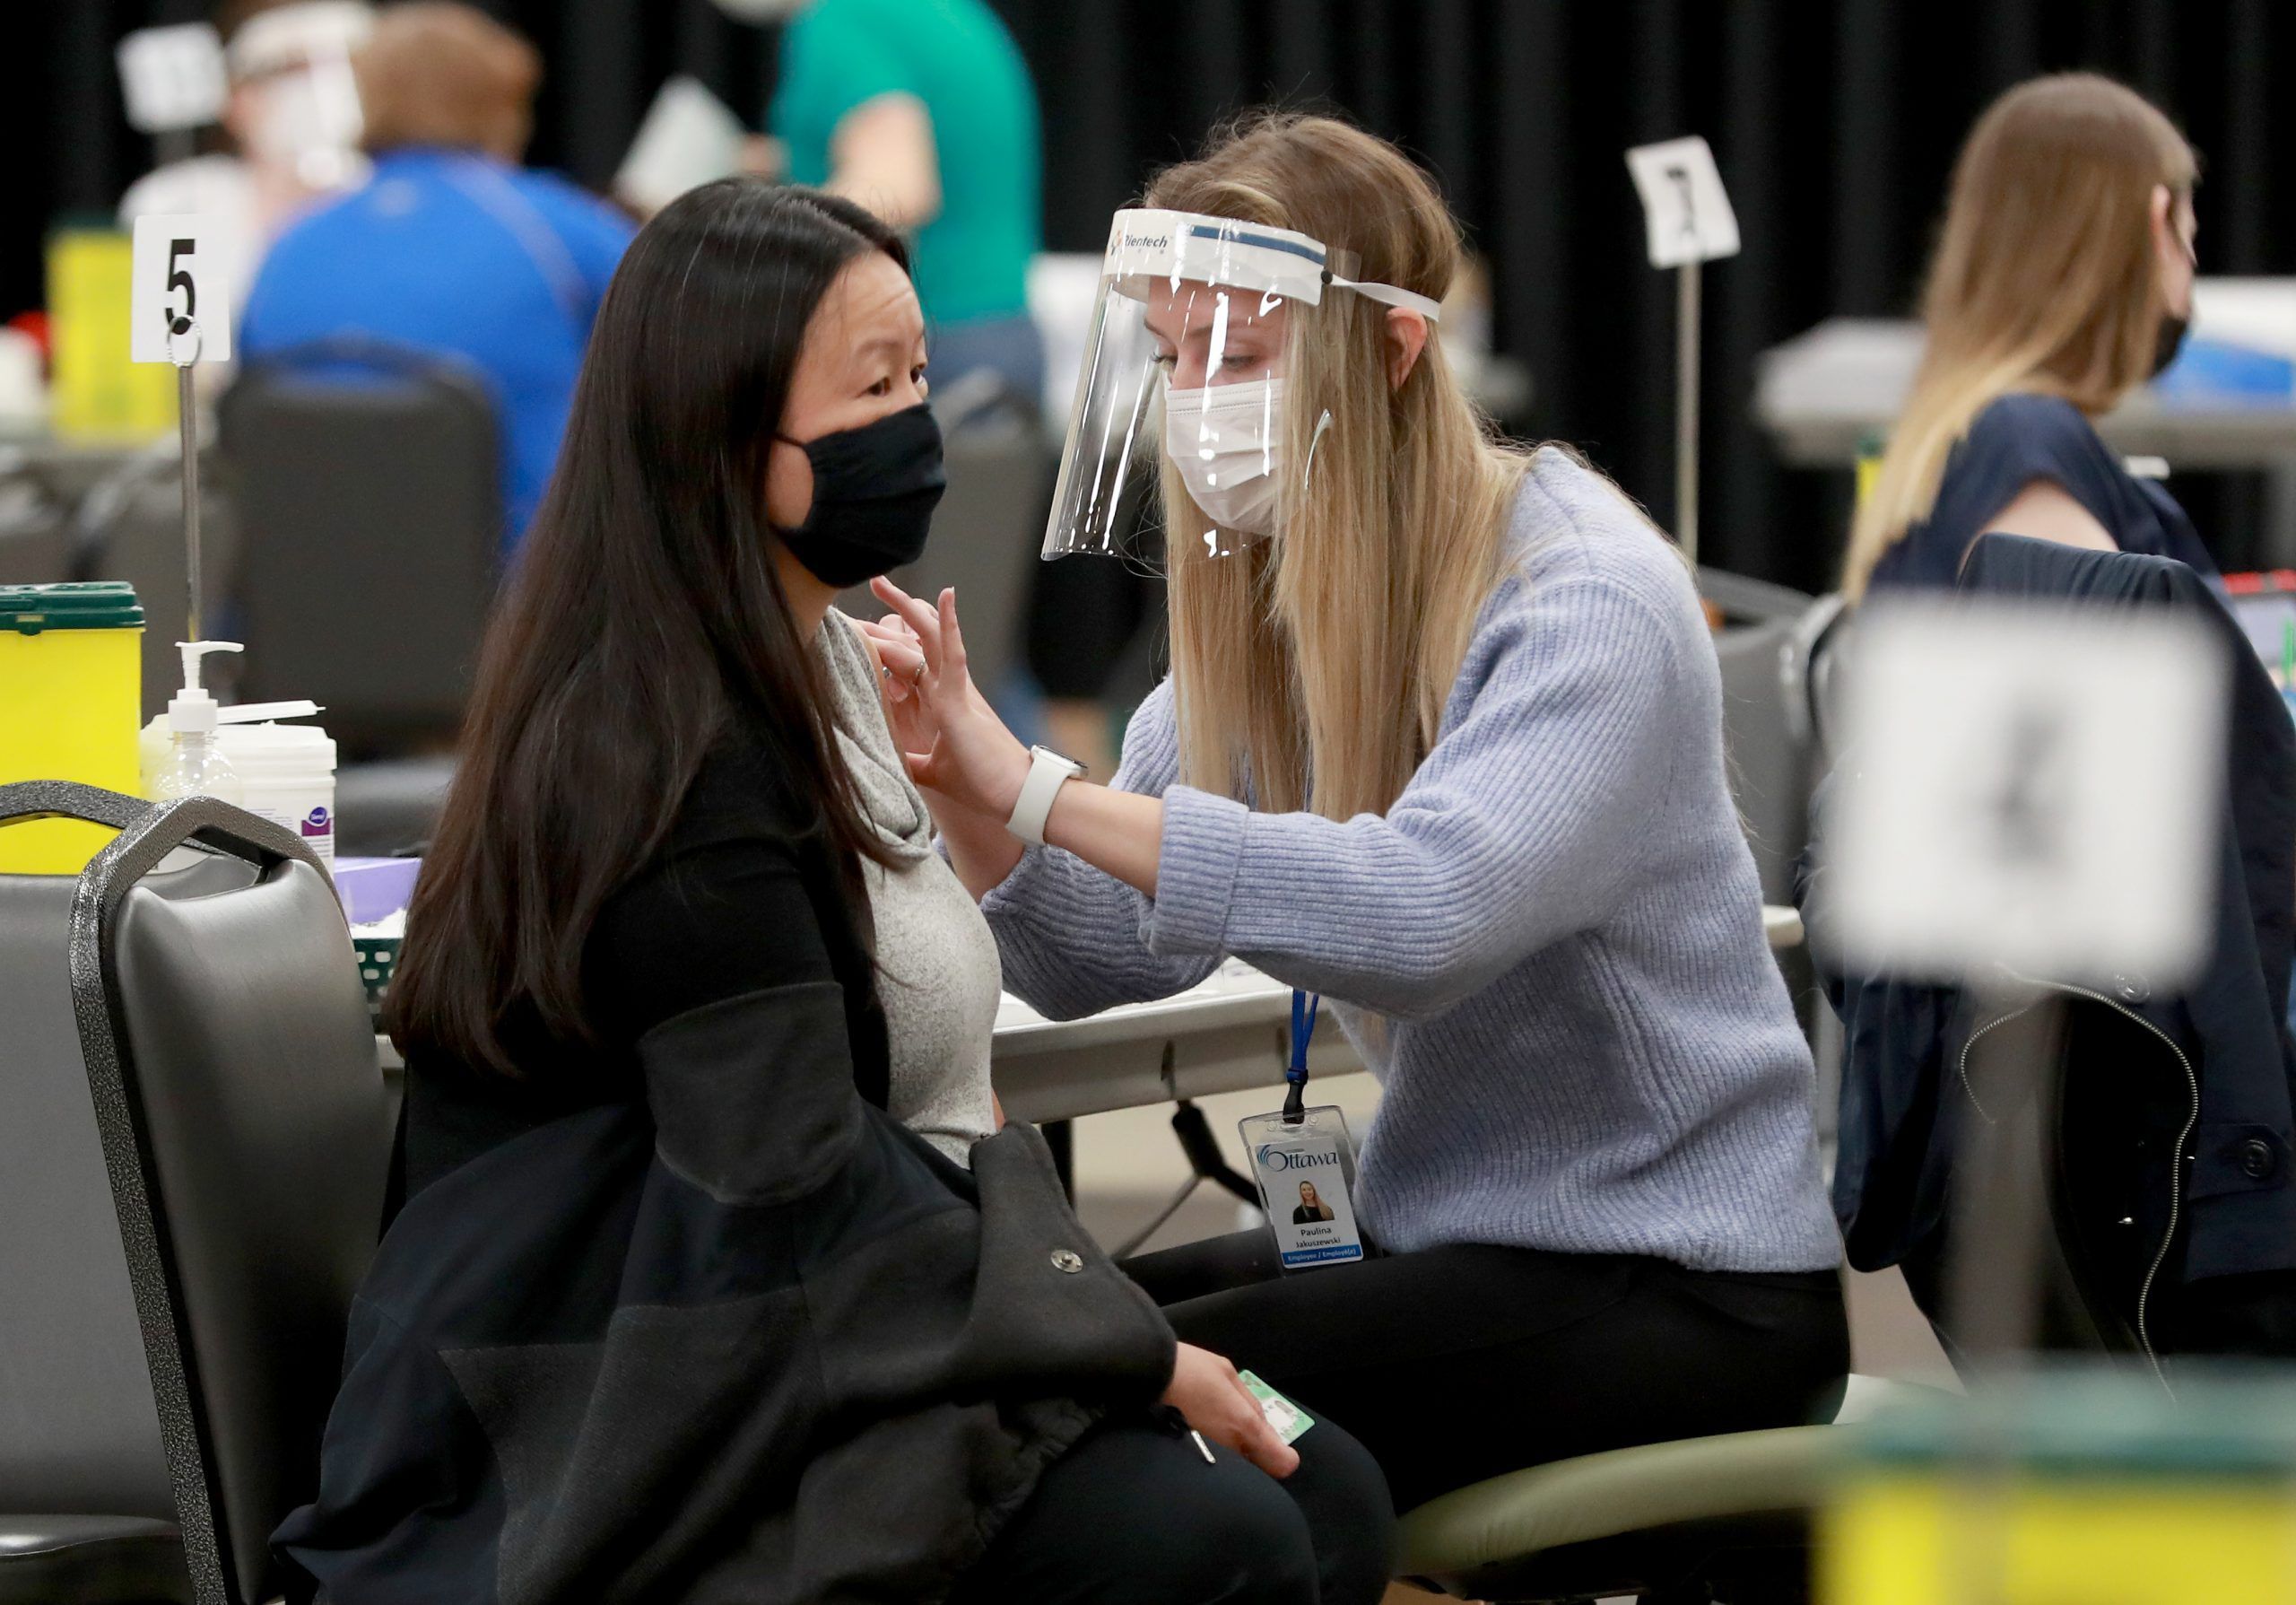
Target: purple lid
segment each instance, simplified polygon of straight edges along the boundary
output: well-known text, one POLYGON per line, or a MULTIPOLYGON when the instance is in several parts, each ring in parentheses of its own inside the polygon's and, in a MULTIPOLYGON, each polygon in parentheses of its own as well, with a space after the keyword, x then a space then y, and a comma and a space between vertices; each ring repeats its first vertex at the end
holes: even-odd
POLYGON ((374 923, 409 906, 422 860, 413 858, 393 859, 337 858, 333 868, 337 892, 352 925, 374 923))

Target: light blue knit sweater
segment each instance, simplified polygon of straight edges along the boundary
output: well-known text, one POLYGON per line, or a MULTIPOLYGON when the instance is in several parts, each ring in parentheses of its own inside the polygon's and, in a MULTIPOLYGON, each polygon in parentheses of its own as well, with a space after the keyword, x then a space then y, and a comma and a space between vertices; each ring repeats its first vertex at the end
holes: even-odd
POLYGON ((1233 953, 1289 984, 1321 992, 1385 1089, 1361 1150, 1357 1205, 1369 1233, 1391 1252, 1461 1242, 1647 1254, 1705 1269, 1785 1272, 1832 1267, 1839 1252, 1813 1140, 1813 1069, 1761 928, 1758 879, 1726 785, 1717 659, 1691 581, 1676 557, 1605 481, 1557 450, 1537 456, 1511 516, 1513 570, 1483 607, 1430 755, 1385 817, 1268 814, 1176 783, 1177 746, 1169 683, 1133 719, 1116 786, 1165 798, 1158 898, 1150 900, 1061 850, 1033 850, 982 904, 1001 947, 1005 985, 1046 1014, 1065 1018, 1183 990, 1233 953))

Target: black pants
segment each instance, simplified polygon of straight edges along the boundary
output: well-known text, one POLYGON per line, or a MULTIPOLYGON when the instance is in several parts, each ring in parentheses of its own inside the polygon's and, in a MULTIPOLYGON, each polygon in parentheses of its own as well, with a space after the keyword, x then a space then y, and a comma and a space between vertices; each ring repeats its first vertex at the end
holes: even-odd
POLYGON ((1401 1512, 1459 1486, 1531 1465, 1596 1452, 1698 1435, 1792 1425, 1830 1417, 1848 1367, 1848 1342, 1843 1298, 1835 1272, 1763 1275, 1692 1271, 1657 1259, 1457 1245, 1292 1273, 1281 1271, 1264 1228, 1135 1258, 1126 1268, 1163 1305, 1179 1336, 1253 1370, 1318 1417, 1339 1421, 1379 1461, 1401 1512))
POLYGON ((1343 1431, 1318 1423, 1298 1441, 1300 1467, 1282 1483, 1217 1444, 1209 1464, 1192 1439, 1159 1411, 1105 1421, 1046 1471, 1031 1498, 950 1596, 949 1605, 1374 1605, 1385 1590, 1392 1558, 1394 1513, 1378 1467, 1363 1447, 1343 1431))

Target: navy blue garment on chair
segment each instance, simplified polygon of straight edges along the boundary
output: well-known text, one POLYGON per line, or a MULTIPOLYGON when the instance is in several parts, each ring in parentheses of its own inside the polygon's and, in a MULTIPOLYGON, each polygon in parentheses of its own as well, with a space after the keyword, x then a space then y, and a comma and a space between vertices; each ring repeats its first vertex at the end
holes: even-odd
POLYGON ((2160 484, 2134 476, 2077 408, 2061 397, 2013 393, 1999 397, 1980 412, 1949 455, 1931 511, 1877 560, 1868 584, 1875 591, 1894 589, 1953 589, 1972 545, 2028 484, 2040 480, 2056 484, 2095 518, 2122 551, 2171 558, 2207 575, 2216 569, 2187 516, 2160 484))
MULTIPOLYGON (((2296 907, 2296 734, 2276 690, 2208 584, 2184 563, 2143 554, 2099 552, 2005 535, 1986 535, 1972 545, 1960 580, 1964 593, 2105 607, 2178 607, 2206 622, 2231 662, 2230 752, 2218 852, 2213 956, 2203 975, 2179 995, 2154 995, 2135 977, 2107 1009, 2073 1007, 2061 1071, 2069 1088, 2135 1086, 2118 1077, 2136 1051, 2111 1010, 2129 1010, 2174 1041, 2196 1070, 2198 1099, 2173 1218, 2167 1189, 2141 1184, 2137 1173, 2166 1182, 2189 1104, 2105 1112, 2129 1156, 2113 1187, 2147 1244, 2167 1240, 2154 1323, 2159 1349, 2296 1352, 2296 1199, 2291 1167, 2296 1103, 2285 1019, 2296 907)), ((1979 1000, 1959 988, 1845 973, 1833 949, 1822 873, 1805 866, 1802 894, 1812 947, 1845 1025, 1846 1048, 1834 1199, 1851 1264, 1868 1270, 1903 1262, 1935 1321, 1920 1271, 1942 1260, 1961 1108, 1954 1068, 1978 1022, 1979 1000)), ((2095 1108, 2068 1095, 2057 1140, 2090 1141, 2095 1108)))

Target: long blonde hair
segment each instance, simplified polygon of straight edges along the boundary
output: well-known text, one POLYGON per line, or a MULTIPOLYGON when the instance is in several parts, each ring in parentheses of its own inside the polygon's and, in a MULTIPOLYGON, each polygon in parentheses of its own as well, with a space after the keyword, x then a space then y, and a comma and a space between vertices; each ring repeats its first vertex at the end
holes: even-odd
MULTIPOLYGON (((1283 362, 1291 404, 1280 449, 1279 537, 1219 556, 1195 536, 1210 523, 1168 461, 1161 475, 1181 779, 1196 787, 1280 811, 1310 808, 1333 819, 1387 811, 1431 748, 1480 607, 1497 581, 1508 511, 1528 458, 1496 442, 1431 337, 1403 384, 1391 387, 1385 305, 1334 287, 1317 307, 1290 306, 1283 362)), ((1460 230, 1425 174, 1392 145, 1335 119, 1264 113, 1217 135, 1202 158, 1166 170, 1150 184, 1144 204, 1298 231, 1356 257, 1354 276, 1442 298, 1461 264, 1460 230)))
POLYGON ((1856 513, 1841 589, 1856 601, 1882 555, 1932 510, 1948 454, 1985 406, 2015 389, 2060 396, 2090 414, 2105 413, 2148 375, 2164 303, 2149 215, 2155 188, 2187 193, 2197 172, 2191 148, 2164 115, 2128 88, 2093 74, 2065 74, 2031 80, 2002 95, 1978 121, 1956 164, 1945 222, 1925 293, 1926 351, 1873 488, 1856 513))

